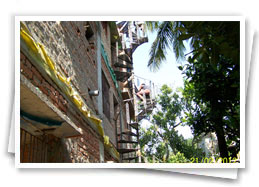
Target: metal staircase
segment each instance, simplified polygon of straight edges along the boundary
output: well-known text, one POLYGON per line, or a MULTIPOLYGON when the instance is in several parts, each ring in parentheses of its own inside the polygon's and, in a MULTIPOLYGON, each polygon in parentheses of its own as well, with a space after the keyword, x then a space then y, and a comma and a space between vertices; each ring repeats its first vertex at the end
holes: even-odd
POLYGON ((121 126, 119 132, 117 130, 117 149, 121 156, 121 162, 141 162, 140 148, 139 141, 139 133, 140 127, 139 122, 148 116, 148 112, 151 112, 154 106, 151 99, 149 99, 144 96, 144 100, 139 106, 135 92, 135 88, 133 68, 133 63, 132 56, 137 47, 144 43, 148 41, 144 28, 144 22, 130 21, 122 21, 117 23, 117 27, 121 40, 122 46, 122 50, 118 51, 118 55, 117 62, 114 63, 116 77, 118 81, 124 83, 129 91, 129 96, 124 98, 124 107, 127 103, 129 107, 129 104, 133 105, 132 109, 134 114, 127 120, 126 128, 124 130, 121 126))
POLYGON ((122 162, 133 162, 131 161, 137 162, 141 162, 139 139, 140 121, 148 117, 149 112, 152 112, 155 102, 149 99, 144 99, 144 101, 140 104, 135 103, 135 104, 138 109, 138 113, 135 114, 135 122, 132 122, 127 124, 128 128, 127 130, 122 131, 118 134, 118 138, 117 142, 119 145, 117 151, 121 154, 121 158, 122 162), (143 106, 143 103, 146 103, 146 106, 143 106), (127 146, 123 147, 123 144, 127 146))

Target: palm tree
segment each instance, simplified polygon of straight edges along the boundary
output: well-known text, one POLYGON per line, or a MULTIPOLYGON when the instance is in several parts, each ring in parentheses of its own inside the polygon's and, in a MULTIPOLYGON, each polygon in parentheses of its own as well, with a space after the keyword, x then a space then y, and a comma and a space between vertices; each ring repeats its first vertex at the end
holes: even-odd
POLYGON ((202 55, 209 59, 209 62, 215 65, 218 61, 218 57, 219 57, 221 53, 228 58, 232 58, 235 64, 239 62, 239 53, 240 43, 239 37, 240 35, 239 29, 239 24, 236 22, 224 22, 210 21, 212 22, 204 21, 164 21, 162 22, 146 21, 147 28, 152 32, 157 31, 157 36, 155 40, 152 45, 150 52, 150 58, 148 62, 148 67, 153 71, 157 71, 159 68, 162 62, 166 60, 166 49, 172 49, 178 62, 185 60, 185 57, 189 54, 193 54, 196 59, 200 55, 202 55), (190 46, 192 51, 187 54, 184 54, 185 48, 183 41, 190 39, 190 46), (218 51, 220 47, 223 50, 218 51), (230 52, 234 51, 234 53, 230 52))
POLYGON ((147 21, 146 24, 148 29, 152 32, 157 31, 157 36, 155 40, 152 45, 150 52, 150 58, 148 63, 148 67, 149 67, 151 71, 157 71, 160 67, 161 63, 166 60, 166 50, 172 48, 175 54, 177 60, 179 61, 184 59, 184 55, 185 47, 182 40, 178 40, 177 38, 182 34, 181 29, 183 32, 183 26, 182 22, 172 22, 168 21, 158 22, 147 21))

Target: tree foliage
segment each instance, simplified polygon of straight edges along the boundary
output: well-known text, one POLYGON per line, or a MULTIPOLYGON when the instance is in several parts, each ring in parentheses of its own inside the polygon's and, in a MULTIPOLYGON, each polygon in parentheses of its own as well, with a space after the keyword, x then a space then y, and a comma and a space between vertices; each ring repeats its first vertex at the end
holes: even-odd
POLYGON ((151 161, 154 157, 161 162, 187 162, 190 158, 194 157, 202 157, 203 155, 201 150, 196 147, 193 143, 192 139, 185 140, 183 136, 178 134, 176 127, 185 123, 183 119, 181 114, 184 106, 182 102, 182 99, 177 92, 173 93, 172 89, 165 85, 163 85, 161 89, 161 93, 158 98, 157 112, 151 117, 153 118, 152 123, 147 129, 141 129, 140 134, 141 134, 140 143, 142 150, 151 161))
POLYGON ((151 28, 158 31, 157 37, 150 51, 150 60, 148 66, 152 69, 158 69, 161 63, 167 58, 164 57, 167 48, 172 48, 177 59, 181 59, 184 56, 189 56, 186 63, 178 67, 183 73, 185 77, 185 87, 183 93, 185 100, 185 113, 187 122, 192 128, 195 134, 199 135, 200 133, 216 132, 220 153, 222 157, 228 157, 230 153, 236 155, 239 150, 240 140, 240 58, 240 22, 226 22, 228 21, 218 22, 214 21, 208 22, 204 21, 202 22, 163 22, 153 23, 156 27, 151 28), (188 41, 192 50, 191 53, 183 55, 185 48, 182 41, 188 41), (230 149, 230 144, 234 142, 236 144, 235 148, 230 149))

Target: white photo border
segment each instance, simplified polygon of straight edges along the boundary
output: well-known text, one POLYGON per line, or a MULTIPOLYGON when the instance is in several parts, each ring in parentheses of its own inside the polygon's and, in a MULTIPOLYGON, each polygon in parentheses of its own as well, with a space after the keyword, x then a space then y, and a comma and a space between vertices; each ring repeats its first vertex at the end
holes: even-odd
POLYGON ((15 164, 16 168, 245 168, 245 17, 243 16, 15 16, 15 164), (240 163, 167 163, 20 163, 20 21, 86 21, 91 21, 137 21, 165 21, 163 20, 175 21, 240 21, 240 163))

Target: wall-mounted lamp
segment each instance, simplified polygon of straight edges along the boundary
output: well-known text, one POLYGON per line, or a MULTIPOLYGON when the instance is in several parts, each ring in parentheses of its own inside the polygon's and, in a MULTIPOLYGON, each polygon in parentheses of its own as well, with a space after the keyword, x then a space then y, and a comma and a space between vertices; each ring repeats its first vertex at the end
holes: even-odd
POLYGON ((91 90, 88 92, 90 96, 98 96, 99 94, 99 90, 91 90))

